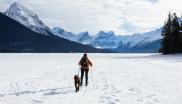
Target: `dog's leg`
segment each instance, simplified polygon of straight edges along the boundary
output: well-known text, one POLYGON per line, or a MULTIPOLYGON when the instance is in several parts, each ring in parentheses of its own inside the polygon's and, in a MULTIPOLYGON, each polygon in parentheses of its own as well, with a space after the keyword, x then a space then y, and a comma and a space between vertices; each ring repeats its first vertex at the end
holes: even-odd
POLYGON ((79 92, 80 82, 80 78, 78 81, 78 90, 79 92))
POLYGON ((78 79, 77 82, 76 87, 78 93, 79 89, 80 84, 78 79))
POLYGON ((76 90, 77 93, 79 90, 77 85, 76 90))
POLYGON ((77 84, 75 80, 75 87, 76 91, 74 92, 77 92, 77 84))

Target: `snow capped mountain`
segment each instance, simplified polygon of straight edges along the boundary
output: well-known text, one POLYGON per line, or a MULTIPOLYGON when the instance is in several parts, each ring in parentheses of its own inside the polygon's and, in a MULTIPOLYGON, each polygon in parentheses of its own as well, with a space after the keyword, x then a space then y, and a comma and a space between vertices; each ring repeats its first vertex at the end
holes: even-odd
POLYGON ((161 35, 161 30, 163 29, 156 29, 158 30, 148 32, 141 34, 137 34, 121 36, 116 36, 113 31, 106 32, 102 31, 100 31, 97 35, 93 37, 93 41, 91 42, 90 42, 92 46, 99 48, 104 48, 111 49, 119 47, 123 47, 125 49, 131 48, 137 45, 137 46, 141 45, 141 47, 150 43, 154 41, 158 40, 162 38, 161 35))
POLYGON ((5 13, 6 15, 15 20, 19 22, 27 27, 32 30, 38 33, 44 34, 45 35, 49 35, 49 31, 50 32, 52 31, 48 28, 50 27, 45 26, 43 22, 39 19, 38 15, 37 15, 33 12, 25 7, 21 5, 16 2, 14 3, 13 3, 5 13))
POLYGON ((118 38, 119 37, 115 35, 113 31, 110 31, 106 33, 107 32, 101 31, 97 34, 97 35, 93 37, 95 39, 91 42, 92 44, 92 46, 99 48, 108 48, 106 49, 114 48, 118 47, 120 42, 122 41, 118 38))
POLYGON ((53 35, 54 34, 61 37, 72 41, 76 41, 77 43, 78 38, 74 33, 68 32, 67 33, 64 29, 57 27, 56 27, 52 28, 53 35))
POLYGON ((159 51, 161 44, 161 40, 159 39, 160 40, 155 40, 151 42, 143 43, 144 44, 140 43, 135 46, 131 48, 130 47, 130 51, 137 52, 155 52, 159 51))
POLYGON ((93 39, 89 34, 87 30, 86 32, 82 32, 78 34, 78 38, 77 42, 84 44, 92 44, 90 43, 94 40, 93 39))
POLYGON ((137 44, 138 45, 141 47, 151 43, 151 42, 155 42, 154 41, 162 39, 161 33, 162 29, 158 29, 158 30, 150 32, 148 32, 144 34, 143 33, 144 39, 142 41, 137 44))
POLYGON ((85 44, 90 45, 93 40, 93 36, 92 38, 86 30, 86 32, 82 32, 76 35, 76 34, 69 32, 68 32, 63 29, 59 27, 56 27, 52 28, 53 35, 54 34, 63 38, 73 41, 83 44, 85 44))
POLYGON ((56 27, 52 29, 53 33, 58 36, 68 39, 72 41, 78 42, 84 44, 90 45, 96 48, 109 49, 113 49, 126 50, 135 47, 135 46, 140 47, 144 47, 146 45, 150 44, 154 41, 159 40, 162 38, 161 35, 161 30, 163 29, 158 29, 154 31, 149 32, 141 34, 137 34, 121 36, 117 36, 113 31, 106 32, 102 31, 98 32, 95 36, 90 36, 88 32, 82 32, 77 35, 70 32, 66 32, 65 30, 58 27, 56 27))
POLYGON ((149 32, 148 32, 141 34, 136 34, 129 36, 130 35, 124 36, 120 36, 121 41, 122 39, 123 44, 122 44, 115 49, 116 51, 121 52, 156 52, 156 51, 160 46, 160 39, 162 39, 161 33, 162 29, 157 29, 157 30, 149 32))
POLYGON ((129 44, 131 48, 132 47, 133 47, 138 44, 150 43, 150 42, 161 39, 162 38, 161 33, 162 29, 156 29, 158 30, 148 32, 141 34, 136 34, 129 36, 130 35, 124 36, 120 36, 120 38, 124 44, 129 44))
POLYGON ((113 41, 114 39, 118 39, 117 38, 114 33, 113 31, 110 31, 106 33, 107 32, 101 31, 95 36, 95 40, 100 40, 100 42, 107 41, 113 41), (108 39, 109 38, 111 39, 108 39))
POLYGON ((83 32, 82 32, 76 35, 70 32, 66 32, 65 30, 58 27, 54 27, 52 30, 53 33, 58 36, 68 39, 72 41, 78 42, 84 44, 90 45, 96 48, 100 48, 105 49, 115 48, 119 46, 121 41, 119 37, 118 39, 118 36, 115 35, 113 31, 106 32, 102 31, 101 31, 97 34, 94 36, 89 36, 91 35, 87 32, 89 31, 83 32))

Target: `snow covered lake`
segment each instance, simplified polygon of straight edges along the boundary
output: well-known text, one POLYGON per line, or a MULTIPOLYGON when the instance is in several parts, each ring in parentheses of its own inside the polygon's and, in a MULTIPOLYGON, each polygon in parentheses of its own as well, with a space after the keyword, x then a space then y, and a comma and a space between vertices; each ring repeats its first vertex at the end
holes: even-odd
POLYGON ((182 55, 170 55, 168 56, 156 54, 88 54, 94 65, 92 69, 89 74, 89 82, 88 87, 82 86, 78 93, 75 92, 73 76, 78 73, 78 62, 82 56, 82 54, 0 54, 0 104, 182 104, 182 55))

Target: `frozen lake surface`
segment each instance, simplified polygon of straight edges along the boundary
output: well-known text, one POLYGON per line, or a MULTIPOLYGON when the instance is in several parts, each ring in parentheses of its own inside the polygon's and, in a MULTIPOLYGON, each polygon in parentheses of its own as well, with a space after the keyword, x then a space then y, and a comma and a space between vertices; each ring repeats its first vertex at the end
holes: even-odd
POLYGON ((182 55, 170 55, 168 56, 156 54, 88 54, 94 65, 92 69, 89 73, 89 82, 88 87, 82 86, 80 91, 76 94, 75 92, 73 80, 73 76, 78 73, 78 62, 82 56, 82 54, 0 54, 0 104, 182 104, 182 55))

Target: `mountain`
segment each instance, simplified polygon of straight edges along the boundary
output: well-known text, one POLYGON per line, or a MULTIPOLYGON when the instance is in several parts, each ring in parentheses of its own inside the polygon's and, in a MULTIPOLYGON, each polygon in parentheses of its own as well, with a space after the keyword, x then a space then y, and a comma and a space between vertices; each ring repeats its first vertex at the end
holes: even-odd
POLYGON ((144 44, 142 43, 138 44, 134 47, 131 48, 130 51, 135 52, 148 52, 146 53, 151 52, 149 53, 153 52, 151 53, 156 52, 158 52, 160 48, 161 44, 161 39, 157 40, 155 40, 151 42, 145 43, 144 44))
POLYGON ((115 35, 113 31, 106 32, 102 31, 101 31, 97 34, 95 36, 91 36, 88 32, 89 31, 83 32, 82 32, 78 34, 77 35, 69 32, 67 32, 62 29, 58 27, 56 27, 52 29, 53 33, 56 35, 64 38, 70 40, 83 44, 89 45, 95 47, 95 48, 108 49, 112 49, 118 47, 121 41, 118 37, 118 36, 115 35))
POLYGON ((139 34, 128 35, 122 36, 120 36, 120 38, 124 44, 128 44, 129 42, 130 46, 130 47, 134 47, 136 45, 142 43, 140 42, 144 43, 148 43, 162 38, 161 33, 162 29, 156 29, 158 30, 148 32, 141 34, 137 33, 139 34))
POLYGON ((6 10, 5 14, 9 17, 19 22, 28 28, 38 33, 46 35, 50 35, 51 31, 49 27, 44 25, 44 24, 36 14, 30 10, 25 7, 21 5, 16 2, 12 4, 9 8, 9 9, 6 10))
POLYGON ((67 32, 60 28, 56 27, 52 29, 53 33, 56 35, 64 38, 70 40, 83 44, 86 44, 95 47, 95 48, 106 49, 114 50, 118 52, 129 52, 133 51, 134 52, 138 52, 139 49, 141 53, 142 52, 152 52, 156 51, 156 48, 160 47, 157 45, 155 49, 153 45, 153 49, 151 46, 151 50, 149 49, 145 50, 146 48, 144 47, 150 47, 147 45, 151 44, 151 45, 157 42, 161 43, 157 40, 159 40, 162 38, 161 33, 162 29, 157 29, 154 31, 147 32, 142 34, 138 34, 119 36, 115 35, 113 31, 106 32, 102 31, 101 31, 94 36, 90 36, 90 34, 86 31, 87 32, 82 32, 77 35, 69 32, 67 32), (140 48, 141 47, 143 48, 140 48))
POLYGON ((69 40, 77 42, 77 40, 78 40, 76 35, 74 33, 68 32, 67 32, 63 29, 58 27, 54 27, 53 29, 52 27, 52 33, 54 33, 56 35, 69 40))
POLYGON ((93 40, 93 39, 88 32, 88 31, 84 32, 79 33, 77 37, 78 37, 77 43, 78 42, 84 44, 91 45, 91 43, 93 40))
POLYGON ((158 52, 158 51, 160 48, 161 44, 161 40, 159 39, 160 40, 156 40, 151 42, 145 43, 143 44, 142 42, 138 44, 133 47, 127 47, 130 45, 124 45, 126 44, 121 45, 115 49, 117 52, 121 52, 132 53, 149 53, 158 52))
POLYGON ((84 45, 74 42, 68 40, 54 35, 50 33, 50 35, 44 35, 33 31, 20 23, 9 17, 1 13, 0 14, 0 26, 2 26, 0 30, 0 52, 114 52, 112 51, 98 49, 88 46, 84 45))
POLYGON ((90 36, 88 32, 82 32, 78 34, 77 35, 71 32, 68 32, 63 29, 59 27, 54 27, 53 29, 52 27, 52 32, 56 35, 69 40, 77 42, 82 44, 89 45, 91 44, 93 37, 90 36))
POLYGON ((124 36, 120 36, 121 41, 122 39, 122 44, 115 49, 118 52, 154 52, 158 49, 160 48, 160 41, 158 41, 162 39, 161 33, 162 29, 157 29, 157 30, 149 32, 148 32, 141 34, 136 34, 129 36, 130 35, 124 36), (149 47, 152 49, 147 48, 149 47), (156 46, 154 45, 155 43, 156 45, 156 46))
POLYGON ((106 49, 115 48, 120 44, 121 40, 115 35, 113 31, 110 31, 106 33, 107 32, 101 31, 97 34, 97 35, 92 38, 94 38, 92 42, 91 41, 91 45, 98 48, 102 48, 106 49))

